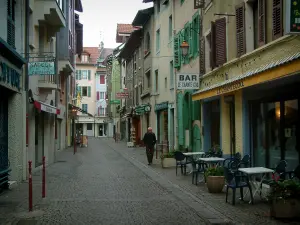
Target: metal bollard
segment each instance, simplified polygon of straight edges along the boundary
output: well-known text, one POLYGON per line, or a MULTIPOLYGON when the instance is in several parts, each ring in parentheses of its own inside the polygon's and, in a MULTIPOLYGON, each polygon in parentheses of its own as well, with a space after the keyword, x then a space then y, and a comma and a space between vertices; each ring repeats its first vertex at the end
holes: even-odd
POLYGON ((32 211, 33 207, 32 196, 32 161, 28 161, 29 166, 28 171, 29 169, 29 211, 32 211))
POLYGON ((42 198, 45 198, 46 194, 46 181, 45 166, 45 156, 43 156, 43 160, 42 165, 43 163, 42 174, 42 198))

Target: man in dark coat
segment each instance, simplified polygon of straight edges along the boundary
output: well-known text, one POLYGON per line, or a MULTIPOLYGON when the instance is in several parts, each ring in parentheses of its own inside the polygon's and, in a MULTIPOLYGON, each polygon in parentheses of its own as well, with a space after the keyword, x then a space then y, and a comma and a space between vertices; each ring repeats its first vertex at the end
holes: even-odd
POLYGON ((148 165, 151 165, 152 163, 154 151, 154 146, 156 143, 156 137, 154 133, 152 132, 152 128, 150 127, 149 126, 147 134, 146 132, 143 139, 143 141, 146 147, 146 152, 148 161, 148 165))

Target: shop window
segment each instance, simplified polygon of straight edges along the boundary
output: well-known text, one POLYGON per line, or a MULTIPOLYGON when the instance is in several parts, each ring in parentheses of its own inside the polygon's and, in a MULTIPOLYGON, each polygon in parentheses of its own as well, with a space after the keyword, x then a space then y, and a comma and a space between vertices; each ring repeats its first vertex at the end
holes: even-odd
POLYGON ((93 130, 93 124, 88 123, 87 126, 87 130, 93 130))
POLYGON ((80 94, 84 97, 87 97, 88 93, 87 94, 88 90, 87 92, 87 87, 81 87, 82 93, 80 94))

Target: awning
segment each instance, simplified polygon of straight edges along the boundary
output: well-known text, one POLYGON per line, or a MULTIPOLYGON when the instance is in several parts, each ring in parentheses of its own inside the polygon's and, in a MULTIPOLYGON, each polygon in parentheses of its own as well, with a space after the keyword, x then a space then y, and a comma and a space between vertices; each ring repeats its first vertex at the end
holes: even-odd
POLYGON ((38 101, 34 101, 34 107, 40 111, 47 112, 51 114, 54 114, 59 115, 60 113, 60 109, 58 109, 55 107, 51 105, 38 101))
POLYGON ((196 92, 192 96, 192 100, 195 101, 229 93, 243 88, 252 86, 258 84, 271 81, 277 79, 290 75, 300 70, 300 63, 296 60, 300 58, 300 53, 296 53, 291 55, 284 57, 278 61, 267 64, 260 67, 254 70, 249 71, 246 73, 216 84, 209 87, 204 88, 196 92))
POLYGON ((87 114, 88 116, 95 117, 93 115, 76 106, 72 104, 69 103, 69 109, 71 110, 75 110, 80 112, 84 114, 87 114))

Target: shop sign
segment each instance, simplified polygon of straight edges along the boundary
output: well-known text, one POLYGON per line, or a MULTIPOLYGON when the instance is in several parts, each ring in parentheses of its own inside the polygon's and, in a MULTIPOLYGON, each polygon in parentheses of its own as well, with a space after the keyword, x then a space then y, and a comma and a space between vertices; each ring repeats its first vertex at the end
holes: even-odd
POLYGON ((230 83, 220 87, 217 90, 217 95, 218 95, 228 92, 234 91, 240 89, 244 87, 244 82, 242 79, 241 81, 230 83))
POLYGON ((54 62, 31 62, 29 63, 28 64, 28 72, 29 76, 36 75, 54 75, 55 73, 55 67, 54 62))
POLYGON ((120 100, 118 99, 116 100, 110 100, 110 104, 120 104, 120 100))
POLYGON ((120 99, 129 98, 129 93, 127 92, 118 92, 120 93, 116 93, 116 98, 120 99))
POLYGON ((10 67, 5 63, 0 61, 0 82, 3 82, 9 84, 13 87, 18 88, 16 89, 20 90, 20 84, 21 74, 14 69, 10 67))
POLYGON ((177 74, 177 88, 178 90, 195 89, 199 89, 199 74, 177 74))
POLYGON ((286 12, 286 33, 289 34, 299 34, 300 32, 300 0, 285 0, 286 8, 285 6, 286 12))
POLYGON ((57 114, 57 109, 43 104, 41 104, 41 111, 47 112, 53 114, 57 114))
POLYGON ((164 109, 168 109, 168 102, 162 102, 164 103, 156 104, 155 107, 155 111, 164 110, 164 109))
POLYGON ((135 108, 135 112, 137 115, 141 115, 145 113, 146 112, 150 112, 151 110, 151 106, 149 105, 140 105, 142 106, 138 106, 135 108))

